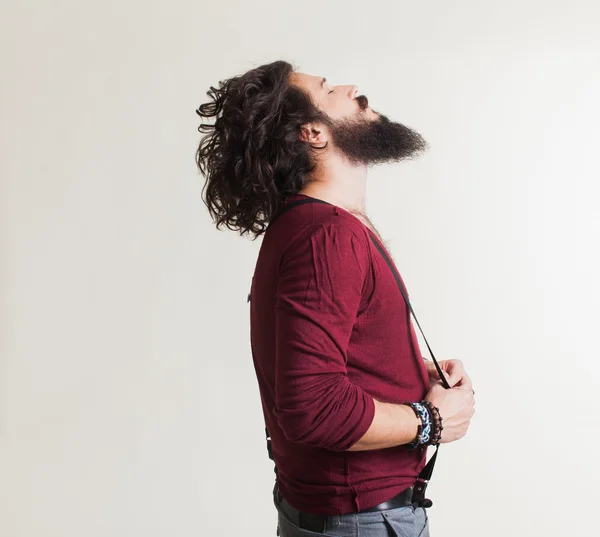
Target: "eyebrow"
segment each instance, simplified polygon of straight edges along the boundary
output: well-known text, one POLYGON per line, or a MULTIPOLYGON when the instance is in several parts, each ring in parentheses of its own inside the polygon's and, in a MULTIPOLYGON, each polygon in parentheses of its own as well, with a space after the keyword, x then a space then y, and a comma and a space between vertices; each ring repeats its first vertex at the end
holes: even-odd
POLYGON ((321 86, 322 89, 324 85, 324 83, 328 80, 324 77, 323 77, 320 84, 321 86))

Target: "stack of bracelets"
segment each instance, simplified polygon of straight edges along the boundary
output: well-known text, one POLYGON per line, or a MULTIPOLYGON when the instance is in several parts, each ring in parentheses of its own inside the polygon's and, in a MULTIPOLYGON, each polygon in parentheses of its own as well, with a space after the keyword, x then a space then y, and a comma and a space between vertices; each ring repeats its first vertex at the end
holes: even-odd
POLYGON ((435 407, 430 401, 422 401, 414 403, 407 403, 414 411, 421 422, 418 428, 418 432, 416 438, 407 446, 410 450, 420 446, 432 445, 437 446, 440 442, 443 428, 441 416, 439 412, 439 408, 435 407))

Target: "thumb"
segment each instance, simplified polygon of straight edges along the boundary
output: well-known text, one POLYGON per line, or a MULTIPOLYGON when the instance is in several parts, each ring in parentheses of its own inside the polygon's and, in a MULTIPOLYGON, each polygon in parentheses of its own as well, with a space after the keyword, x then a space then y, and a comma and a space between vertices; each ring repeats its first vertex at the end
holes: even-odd
POLYGON ((445 374, 447 381, 450 386, 450 387, 454 387, 456 383, 460 380, 460 377, 456 374, 445 374))

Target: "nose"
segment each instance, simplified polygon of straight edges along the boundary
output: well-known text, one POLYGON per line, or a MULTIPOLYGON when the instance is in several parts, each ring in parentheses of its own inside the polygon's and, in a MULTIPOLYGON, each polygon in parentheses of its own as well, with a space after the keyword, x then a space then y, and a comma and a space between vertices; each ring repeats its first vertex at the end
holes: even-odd
POLYGON ((340 94, 344 94, 343 93, 344 88, 346 91, 347 96, 351 99, 357 98, 356 97, 358 93, 358 87, 355 85, 349 85, 347 86, 337 86, 340 90, 340 94))

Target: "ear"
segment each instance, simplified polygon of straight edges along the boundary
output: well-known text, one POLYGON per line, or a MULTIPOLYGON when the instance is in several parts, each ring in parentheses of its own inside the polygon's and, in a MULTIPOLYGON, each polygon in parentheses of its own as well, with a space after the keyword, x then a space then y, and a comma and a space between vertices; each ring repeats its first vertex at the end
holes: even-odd
POLYGON ((327 141, 327 135, 322 124, 316 123, 310 123, 305 125, 301 126, 300 138, 303 142, 307 142, 311 145, 321 145, 327 141))

